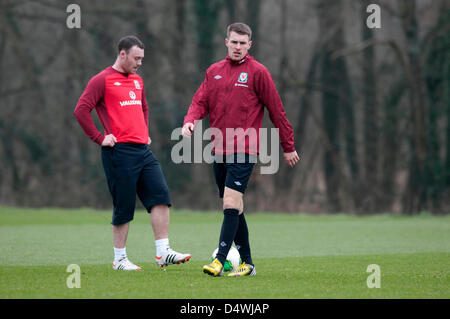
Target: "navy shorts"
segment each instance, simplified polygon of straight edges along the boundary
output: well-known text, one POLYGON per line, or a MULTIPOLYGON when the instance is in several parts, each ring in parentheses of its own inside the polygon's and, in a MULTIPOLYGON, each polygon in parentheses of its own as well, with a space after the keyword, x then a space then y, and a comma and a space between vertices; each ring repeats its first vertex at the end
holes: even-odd
POLYGON ((102 160, 109 189, 111 193, 114 207, 112 219, 112 225, 120 225, 133 220, 137 195, 146 209, 150 213, 151 208, 156 205, 166 205, 171 206, 169 190, 159 162, 154 156, 149 146, 142 144, 120 143, 112 147, 102 147, 102 160))
POLYGON ((214 155, 215 159, 213 165, 216 183, 218 187, 220 198, 223 198, 225 186, 244 194, 247 187, 248 182, 257 159, 256 157, 248 154, 232 154, 230 155, 214 155))

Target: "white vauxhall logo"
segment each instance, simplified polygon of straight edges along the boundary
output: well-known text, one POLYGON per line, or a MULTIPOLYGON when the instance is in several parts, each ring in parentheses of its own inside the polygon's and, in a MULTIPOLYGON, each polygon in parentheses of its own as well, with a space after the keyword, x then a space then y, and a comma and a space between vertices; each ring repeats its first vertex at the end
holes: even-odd
POLYGON ((118 102, 120 103, 120 106, 125 106, 138 105, 142 105, 142 101, 140 99, 136 100, 136 96, 135 92, 131 91, 129 91, 129 98, 130 96, 131 100, 122 101, 118 102))

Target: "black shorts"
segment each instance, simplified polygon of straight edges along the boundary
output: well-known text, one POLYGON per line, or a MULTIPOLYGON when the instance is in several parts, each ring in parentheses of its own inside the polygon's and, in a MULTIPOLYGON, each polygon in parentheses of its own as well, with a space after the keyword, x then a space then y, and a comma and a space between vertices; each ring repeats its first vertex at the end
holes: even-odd
POLYGON ((154 156, 149 146, 142 144, 120 143, 112 147, 102 147, 102 160, 108 184, 109 189, 111 193, 114 207, 112 219, 112 225, 120 225, 129 222, 134 218, 134 214, 137 194, 143 205, 149 213, 153 206, 165 204, 171 207, 169 191, 167 184, 158 160, 154 156))
POLYGON ((231 155, 214 155, 215 159, 213 165, 216 183, 218 187, 220 198, 223 198, 225 186, 244 194, 247 187, 248 182, 257 159, 256 157, 248 154, 233 154, 231 155))

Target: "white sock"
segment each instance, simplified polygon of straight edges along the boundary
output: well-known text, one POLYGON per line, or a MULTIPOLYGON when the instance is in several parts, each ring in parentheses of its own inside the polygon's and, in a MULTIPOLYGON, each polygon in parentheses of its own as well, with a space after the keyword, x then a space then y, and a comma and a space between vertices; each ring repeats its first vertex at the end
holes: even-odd
POLYGON ((126 251, 126 247, 122 248, 115 248, 114 246, 114 253, 115 257, 114 258, 114 262, 117 262, 123 258, 126 258, 127 256, 126 251))
POLYGON ((170 248, 169 243, 169 239, 167 238, 162 238, 164 239, 155 240, 156 252, 156 256, 162 256, 162 254, 170 248))

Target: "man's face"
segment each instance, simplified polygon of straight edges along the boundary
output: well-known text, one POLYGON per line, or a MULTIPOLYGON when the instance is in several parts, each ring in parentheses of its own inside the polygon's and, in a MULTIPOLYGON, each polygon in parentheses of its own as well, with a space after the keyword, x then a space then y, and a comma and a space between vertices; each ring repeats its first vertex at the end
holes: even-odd
POLYGON ((239 61, 243 59, 246 55, 251 46, 252 42, 249 39, 248 35, 242 35, 237 33, 233 31, 231 31, 229 37, 225 39, 225 43, 228 49, 228 54, 231 59, 235 61, 239 61))
POLYGON ((136 73, 138 68, 142 65, 142 61, 144 57, 144 50, 138 47, 139 46, 134 46, 129 49, 128 53, 124 50, 123 49, 120 53, 120 60, 121 66, 126 73, 132 74, 136 73))

